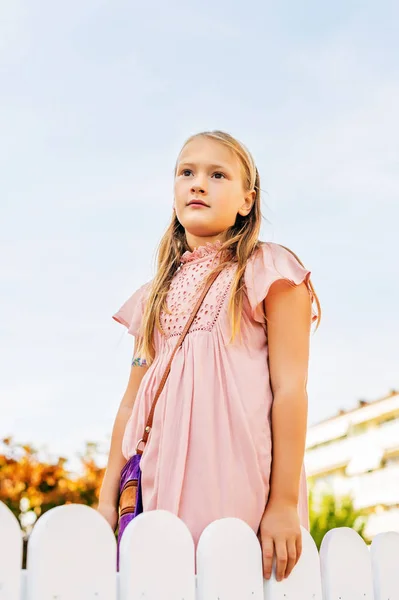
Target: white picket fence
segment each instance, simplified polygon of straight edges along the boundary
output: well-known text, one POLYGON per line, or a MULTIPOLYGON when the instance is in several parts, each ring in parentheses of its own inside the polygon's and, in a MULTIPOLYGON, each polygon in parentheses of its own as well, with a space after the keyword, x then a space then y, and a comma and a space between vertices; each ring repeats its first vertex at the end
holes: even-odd
POLYGON ((373 541, 370 550, 353 530, 346 528, 333 529, 325 537, 319 554, 309 533, 303 529, 303 550, 301 558, 288 579, 278 582, 273 577, 268 582, 263 579, 260 545, 253 531, 241 520, 229 518, 215 521, 204 531, 199 543, 196 556, 197 576, 195 572, 194 546, 190 533, 182 521, 167 511, 155 511, 142 514, 129 524, 122 539, 120 572, 116 573, 116 544, 113 532, 103 517, 87 506, 70 504, 50 510, 37 521, 28 543, 27 570, 22 570, 22 537, 18 521, 5 505, 0 502, 0 600, 308 600, 399 600, 399 532, 389 532, 378 535, 373 541))

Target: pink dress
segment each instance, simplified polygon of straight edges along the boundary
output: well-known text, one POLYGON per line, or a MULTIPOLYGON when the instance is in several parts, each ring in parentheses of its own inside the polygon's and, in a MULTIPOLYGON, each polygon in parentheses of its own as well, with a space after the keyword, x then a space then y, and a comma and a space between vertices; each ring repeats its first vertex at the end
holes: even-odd
MULTIPOLYGON (((232 344, 228 345, 231 334, 227 309, 229 292, 236 266, 231 265, 225 268, 211 288, 181 347, 175 355, 169 376, 156 408, 152 431, 141 460, 143 504, 144 510, 165 509, 179 516, 190 529, 196 545, 204 528, 214 520, 225 517, 236 517, 245 521, 256 533, 268 499, 272 449, 270 412, 273 399, 269 378, 267 338, 262 316, 262 304, 272 283, 284 277, 297 284, 305 281, 307 285, 311 272, 300 265, 294 256, 277 243, 263 243, 258 251, 249 259, 245 273, 246 294, 242 314, 242 340, 238 336, 232 344)), ((180 267, 172 281, 167 299, 171 314, 161 314, 162 334, 155 330, 155 359, 142 381, 124 434, 122 452, 127 459, 135 453, 136 444, 142 435, 151 404, 171 353, 200 292, 200 285, 214 263, 220 241, 183 253, 180 267)), ((139 335, 145 299, 151 282, 139 288, 112 317, 124 325, 133 336, 139 335)), ((302 467, 298 510, 302 526, 309 529, 306 475, 302 467)), ((318 318, 312 301, 312 321, 318 318)))

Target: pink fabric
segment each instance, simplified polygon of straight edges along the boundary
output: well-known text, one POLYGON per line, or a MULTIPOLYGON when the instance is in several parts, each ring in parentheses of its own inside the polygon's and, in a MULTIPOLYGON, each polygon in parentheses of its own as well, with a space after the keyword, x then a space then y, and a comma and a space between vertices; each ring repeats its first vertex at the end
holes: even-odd
MULTIPOLYGON (((272 283, 284 277, 296 284, 305 281, 311 293, 308 283, 311 272, 301 266, 292 254, 277 244, 264 242, 248 262, 245 274, 246 292, 242 317, 242 336, 229 345, 230 329, 227 309, 230 288, 236 267, 232 265, 226 268, 210 291, 181 348, 174 357, 170 374, 157 404, 152 431, 141 460, 143 504, 144 510, 165 509, 179 516, 188 525, 196 545, 204 528, 214 520, 225 517, 237 517, 247 522, 256 533, 268 499, 272 449, 271 445, 270 412, 273 398, 269 379, 267 338, 261 313, 263 301, 272 283)), ((134 454, 137 442, 141 437, 154 395, 178 336, 200 293, 200 284, 214 263, 220 243, 216 242, 183 254, 181 267, 173 278, 167 300, 171 314, 161 315, 162 333, 155 331, 156 357, 142 381, 124 434, 122 452, 127 459, 134 454)), ((143 309, 151 281, 134 293, 113 317, 128 328, 129 334, 139 335, 143 309)), ((306 477, 303 466, 301 477, 298 510, 302 526, 309 529, 306 477)), ((312 321, 318 318, 313 303, 312 321)))

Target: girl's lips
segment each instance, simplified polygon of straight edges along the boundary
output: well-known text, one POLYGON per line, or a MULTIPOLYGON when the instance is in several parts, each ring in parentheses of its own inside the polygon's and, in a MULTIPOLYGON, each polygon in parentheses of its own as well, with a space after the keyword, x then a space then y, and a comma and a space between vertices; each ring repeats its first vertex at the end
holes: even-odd
POLYGON ((202 206, 209 207, 203 201, 199 200, 193 200, 188 203, 188 206, 202 206))

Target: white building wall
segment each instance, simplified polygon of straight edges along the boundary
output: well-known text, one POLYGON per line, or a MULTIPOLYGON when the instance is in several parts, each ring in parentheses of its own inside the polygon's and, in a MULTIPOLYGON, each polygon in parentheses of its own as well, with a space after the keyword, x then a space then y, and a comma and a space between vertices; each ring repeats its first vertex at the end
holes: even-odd
POLYGON ((356 508, 374 511, 369 517, 366 532, 369 537, 386 530, 399 531, 399 393, 395 392, 386 398, 321 423, 309 428, 307 438, 307 448, 305 456, 305 466, 308 477, 314 477, 318 490, 328 486, 336 496, 351 494, 356 508), (358 429, 364 423, 364 433, 354 434, 358 429), (383 423, 384 419, 393 419, 383 423), (394 457, 390 460, 385 460, 390 456, 394 457))

